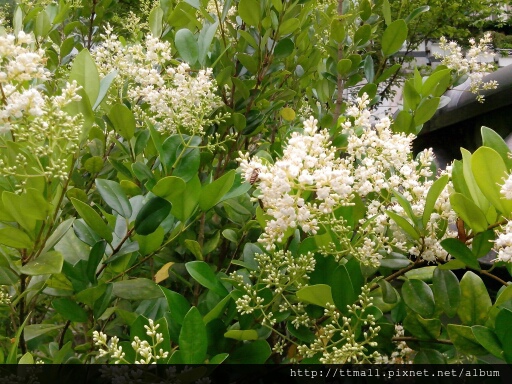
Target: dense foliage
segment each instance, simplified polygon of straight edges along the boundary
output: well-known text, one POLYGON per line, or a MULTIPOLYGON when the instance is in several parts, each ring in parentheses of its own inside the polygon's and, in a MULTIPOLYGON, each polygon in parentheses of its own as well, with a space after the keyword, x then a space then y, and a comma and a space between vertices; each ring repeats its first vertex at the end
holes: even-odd
POLYGON ((431 74, 404 73, 396 55, 408 38, 410 27, 430 11, 425 5, 397 14, 388 1, 241 0, 237 1, 162 0, 123 37, 107 21, 113 18, 115 4, 112 0, 74 1, 24 1, 14 10, 11 31, 7 26, 0 31, 0 335, 0 362, 91 363, 99 362, 238 363, 298 363, 393 362, 440 363, 497 359, 512 362, 509 324, 512 313, 512 288, 492 271, 510 271, 512 191, 510 150, 492 129, 482 128, 483 146, 441 172, 437 170, 431 149, 414 156, 410 145, 423 126, 447 100, 445 91, 469 78, 472 93, 497 86, 481 79, 488 66, 477 61, 489 40, 471 41, 465 55, 456 44, 444 40, 447 56, 431 74), (371 110, 392 90, 398 76, 405 76, 403 107, 396 117, 376 116, 371 110), (498 253, 490 269, 477 261, 493 249, 498 253), (503 286, 497 291, 488 287, 489 278, 503 286))

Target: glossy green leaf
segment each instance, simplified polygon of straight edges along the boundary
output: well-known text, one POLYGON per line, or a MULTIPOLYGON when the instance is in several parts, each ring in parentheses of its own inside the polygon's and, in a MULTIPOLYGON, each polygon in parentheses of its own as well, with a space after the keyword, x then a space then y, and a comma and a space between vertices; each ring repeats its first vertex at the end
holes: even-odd
POLYGON ((86 311, 79 305, 75 301, 68 298, 57 298, 52 301, 52 307, 61 315, 67 320, 75 322, 86 322, 88 319, 88 315, 86 311))
POLYGON ((148 22, 151 33, 153 37, 160 37, 162 34, 163 21, 164 13, 161 7, 156 7, 154 8, 153 8, 149 15, 148 22))
POLYGON ((33 247, 33 243, 29 236, 23 231, 17 228, 6 226, 8 227, 0 228, 0 243, 9 247, 21 249, 29 249, 33 247))
POLYGON ((511 152, 503 138, 500 135, 490 128, 482 126, 481 130, 482 140, 482 145, 494 149, 502 158, 508 170, 512 170, 512 159, 508 156, 511 152))
POLYGON ((237 340, 257 340, 258 338, 258 334, 256 330, 230 330, 225 333, 224 332, 224 337, 237 340))
POLYGON ((190 275, 200 284, 216 293, 221 297, 225 297, 228 293, 227 289, 223 286, 219 278, 215 274, 211 268, 208 264, 202 261, 193 261, 185 264, 185 266, 190 275))
POLYGON ((218 28, 219 24, 218 20, 209 26, 206 22, 198 38, 198 59, 201 66, 205 66, 207 55, 218 28))
POLYGON ((261 8, 259 0, 240 0, 238 7, 238 13, 240 17, 247 25, 252 26, 256 26, 260 23, 261 17, 261 8))
POLYGON ((56 274, 62 272, 63 262, 63 257, 61 253, 54 251, 50 251, 46 253, 39 256, 35 259, 30 261, 22 267, 20 268, 20 272, 26 275, 35 276, 35 275, 56 274))
POLYGON ((44 324, 32 324, 34 325, 29 325, 25 326, 24 333, 24 335, 25 341, 29 341, 37 337, 45 334, 52 331, 55 331, 64 327, 64 325, 44 324))
POLYGON ((473 334, 472 328, 468 326, 452 324, 448 324, 447 328, 449 337, 453 343, 456 348, 463 354, 477 355, 483 355, 487 354, 486 349, 481 346, 478 341, 473 334))
POLYGON ((132 208, 130 203, 128 199, 120 185, 116 182, 111 180, 100 179, 96 179, 95 182, 98 191, 108 206, 118 213, 123 217, 127 219, 131 218, 132 212, 132 208))
POLYGON ((402 67, 400 64, 395 64, 385 69, 382 73, 375 81, 377 84, 381 82, 383 82, 387 80, 397 73, 402 67))
POLYGON ((486 231, 488 226, 486 218, 484 212, 471 200, 462 194, 460 193, 454 193, 450 195, 450 203, 453 209, 465 223, 469 225, 472 230, 477 233, 486 231))
POLYGON ((201 194, 199 200, 199 206, 201 210, 206 211, 215 206, 222 198, 231 188, 233 184, 235 177, 235 170, 231 170, 213 182, 202 187, 201 194))
POLYGON ((206 314, 203 318, 204 323, 207 324, 213 320, 219 318, 224 314, 225 310, 226 307, 232 298, 230 295, 228 295, 222 299, 211 311, 206 314))
POLYGON ((249 342, 244 344, 240 347, 234 350, 230 355, 227 362, 233 364, 264 364, 270 356, 272 352, 270 347, 268 343, 264 340, 255 340, 257 341, 249 342))
POLYGON ((114 128, 116 132, 120 134, 124 139, 129 140, 133 137, 135 132, 136 126, 136 121, 133 113, 125 104, 118 103, 113 106, 110 110, 108 117, 114 128))
POLYGON ((448 238, 441 241, 440 244, 447 252, 458 260, 462 261, 468 266, 474 269, 479 270, 481 269, 477 258, 466 245, 459 240, 454 238, 448 238))
POLYGON ((337 71, 339 75, 344 76, 350 72, 352 64, 352 61, 348 59, 341 59, 337 64, 337 71))
POLYGON ((206 357, 208 342, 205 324, 197 308, 196 307, 192 307, 185 316, 179 337, 179 345, 182 359, 184 364, 199 364, 203 363, 206 357))
POLYGON ((173 203, 171 213, 179 220, 184 222, 189 219, 195 210, 198 205, 201 192, 201 184, 197 175, 191 179, 186 185, 185 191, 173 198, 173 203))
POLYGON ((300 289, 295 293, 298 299, 304 302, 317 305, 322 307, 327 308, 327 304, 334 305, 334 300, 332 296, 331 287, 325 284, 317 284, 315 285, 307 286, 300 289))
POLYGON ((186 190, 186 184, 184 180, 178 177, 173 176, 169 176, 163 178, 159 180, 152 190, 155 195, 165 199, 173 203, 176 198, 182 193, 186 190))
POLYGON ((503 358, 502 354, 503 350, 500 342, 495 333, 490 329, 486 327, 479 325, 475 325, 471 327, 473 335, 480 345, 484 347, 488 351, 498 358, 503 358))
POLYGON ((471 199, 478 205, 482 212, 486 212, 490 205, 489 202, 478 187, 472 168, 472 154, 464 148, 461 148, 461 152, 463 160, 462 164, 464 181, 470 194, 471 199))
POLYGON ((432 287, 436 304, 450 317, 454 317, 456 315, 461 299, 461 293, 458 279, 457 278, 454 273, 449 270, 443 270, 436 267, 433 277, 433 283, 432 287))
POLYGON ((413 239, 415 240, 419 240, 420 236, 418 230, 409 223, 406 219, 399 215, 391 211, 386 211, 386 214, 402 229, 413 239))
POLYGON ((425 12, 427 12, 431 9, 430 8, 427 4, 426 6, 421 6, 413 10, 405 19, 406 22, 408 23, 420 15, 425 12))
POLYGON ((145 278, 137 278, 135 279, 119 281, 113 283, 113 294, 118 297, 129 300, 140 300, 153 299, 157 298, 162 297, 162 292, 157 284, 150 280, 145 278))
POLYGON ((382 36, 382 51, 385 56, 389 56, 397 52, 401 48, 407 37, 408 32, 408 28, 406 22, 402 19, 398 19, 389 24, 385 30, 382 36))
POLYGON ((432 118, 436 112, 440 101, 440 97, 434 97, 434 98, 423 100, 418 107, 414 114, 414 122, 416 126, 423 124, 432 118))
POLYGON ((283 59, 291 55, 295 49, 295 45, 291 39, 287 38, 284 39, 279 41, 275 47, 274 50, 274 57, 277 59, 283 59))
POLYGON ((159 197, 154 197, 145 204, 139 212, 135 220, 134 228, 136 233, 140 235, 148 235, 156 231, 160 225, 167 217, 171 211, 171 204, 166 200, 159 197))
POLYGON ((382 6, 382 10, 385 23, 388 27, 391 23, 391 8, 388 0, 383 0, 382 6))
POLYGON ((430 287, 423 281, 414 279, 410 279, 405 282, 402 287, 402 297, 406 305, 424 318, 429 318, 434 315, 435 307, 434 295, 430 287))
POLYGON ((177 31, 175 37, 175 41, 176 47, 180 55, 185 61, 191 65, 194 65, 197 61, 199 57, 199 49, 197 41, 193 33, 188 29, 184 28, 177 31))
POLYGON ((358 47, 361 47, 367 44, 371 36, 372 29, 370 25, 368 24, 362 24, 356 31, 354 35, 353 42, 354 40, 354 45, 358 47))
POLYGON ((189 303, 183 296, 176 292, 170 290, 161 286, 159 287, 165 296, 167 300, 170 312, 171 319, 181 325, 184 320, 186 315, 191 307, 189 303))
POLYGON ((409 332, 415 337, 421 340, 429 340, 436 339, 439 337, 441 330, 441 321, 438 319, 425 319, 416 313, 409 313, 406 317, 403 322, 404 329, 409 332))
POLYGON ((116 77, 118 73, 116 72, 118 71, 112 71, 100 80, 100 84, 98 96, 92 108, 95 111, 103 101, 113 81, 116 77))
POLYGON ((472 253, 478 258, 483 257, 490 252, 494 245, 495 234, 493 230, 488 230, 478 234, 474 238, 472 244, 472 253))
POLYGON ((508 175, 506 166, 500 154, 493 149, 488 147, 480 147, 473 155, 471 161, 471 168, 475 176, 475 180, 479 188, 492 205, 503 214, 508 216, 512 211, 512 200, 506 200, 500 193, 501 186, 508 175))
POLYGON ((426 228, 429 221, 437 200, 439 196, 448 183, 448 175, 444 175, 435 181, 430 188, 428 192, 422 217, 423 227, 426 228))
POLYGON ((421 95, 426 96, 433 95, 437 97, 440 96, 437 92, 438 88, 442 90, 441 94, 445 92, 448 85, 451 79, 451 69, 445 69, 443 70, 437 71, 431 74, 425 81, 422 85, 421 90, 421 95))
POLYGON ((460 281, 461 299, 457 313, 463 325, 484 325, 487 319, 489 310, 492 304, 486 287, 480 277, 468 270, 460 281))
POLYGON ((202 250, 200 245, 197 241, 189 239, 186 239, 184 242, 186 248, 195 256, 197 260, 203 260, 202 250))
POLYGON ((93 208, 87 204, 74 198, 71 198, 71 202, 77 211, 80 216, 93 231, 106 240, 111 243, 113 238, 112 231, 93 208))
POLYGON ((100 88, 100 80, 98 71, 94 60, 87 49, 83 49, 75 58, 72 65, 69 78, 69 82, 75 80, 79 85, 83 87, 91 105, 97 100, 100 88))

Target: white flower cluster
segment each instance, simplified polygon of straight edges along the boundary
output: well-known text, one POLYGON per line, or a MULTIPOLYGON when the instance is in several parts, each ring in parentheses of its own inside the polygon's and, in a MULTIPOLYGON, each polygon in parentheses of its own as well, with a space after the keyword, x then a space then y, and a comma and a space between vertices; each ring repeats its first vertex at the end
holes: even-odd
POLYGON ((273 218, 268 221, 263 235, 260 240, 266 245, 267 250, 275 248, 275 242, 281 242, 286 231, 290 228, 300 227, 306 233, 316 234, 319 228, 318 223, 320 217, 331 214, 335 208, 349 204, 353 196, 353 187, 354 180, 351 174, 351 168, 348 162, 336 155, 336 149, 331 144, 328 131, 324 130, 317 132, 317 121, 312 117, 304 122, 304 134, 294 132, 289 140, 282 157, 273 164, 266 165, 263 160, 256 157, 249 159, 248 155, 241 154, 239 159, 241 168, 246 180, 250 181, 254 172, 258 172, 258 186, 260 193, 259 197, 266 211, 273 218), (307 200, 309 196, 314 196, 311 202, 307 200))
MULTIPOLYGON (((156 364, 158 360, 167 358, 169 353, 161 348, 157 350, 157 346, 164 342, 163 334, 156 332, 160 325, 159 324, 155 325, 153 319, 148 319, 148 325, 144 325, 147 335, 151 337, 151 344, 146 340, 142 340, 136 335, 131 345, 135 352, 135 364, 156 364), (137 358, 140 354, 140 359, 137 358)), ((112 337, 108 343, 107 341, 107 337, 103 332, 93 331, 93 340, 96 346, 100 347, 99 350, 99 357, 108 355, 115 360, 115 363, 128 363, 125 359, 126 354, 118 344, 119 340, 116 336, 112 337)))
POLYGON ((366 199, 367 213, 362 222, 368 223, 367 232, 380 235, 380 245, 390 245, 428 261, 445 260, 448 253, 440 246, 440 240, 451 234, 450 230, 439 239, 437 233, 443 220, 453 224, 457 218, 449 203, 449 187, 444 189, 436 202, 434 211, 425 229, 428 233, 419 244, 412 245, 404 232, 384 212, 390 210, 405 218, 408 214, 399 202, 391 197, 393 191, 399 192, 411 207, 413 214, 418 217, 422 216, 428 192, 433 183, 431 169, 434 157, 431 149, 423 151, 414 160, 411 148, 414 135, 406 135, 402 133, 393 133, 390 127, 391 121, 386 116, 372 127, 370 120, 371 116, 367 108, 369 101, 365 94, 346 112, 349 119, 342 123, 345 133, 349 134, 347 152, 353 166, 354 184, 354 192, 366 199), (392 234, 387 234, 387 229, 390 225, 392 234), (362 129, 362 133, 356 133, 362 129))
POLYGON ((507 199, 512 199, 512 174, 510 175, 509 175, 502 186, 500 191, 503 196, 507 199))
POLYGON ((506 225, 498 232, 498 238, 495 240, 495 244, 494 248, 497 253, 495 261, 512 262, 512 221, 508 221, 506 225))
POLYGON ((347 306, 349 316, 342 316, 333 304, 324 310, 325 316, 329 317, 329 323, 321 328, 317 334, 317 338, 310 346, 302 345, 298 347, 298 352, 305 357, 312 357, 319 353, 323 354, 319 359, 322 364, 369 363, 380 357, 379 351, 369 352, 368 347, 376 347, 377 343, 372 340, 377 337, 380 330, 380 326, 376 325, 376 320, 374 315, 367 313, 369 308, 373 306, 372 299, 370 295, 370 287, 367 285, 362 288, 362 292, 359 296, 359 301, 351 306, 347 306), (361 331, 362 340, 358 337, 361 331))
POLYGON ((258 269, 250 272, 250 277, 255 280, 255 284, 245 283, 241 275, 234 272, 230 276, 236 286, 246 293, 236 301, 237 310, 242 314, 249 314, 261 309, 264 317, 263 324, 272 325, 277 321, 272 311, 283 312, 290 311, 292 323, 296 328, 310 325, 311 320, 305 311, 304 303, 290 301, 287 297, 291 293, 307 285, 309 278, 308 273, 314 271, 316 261, 312 253, 294 256, 289 251, 285 252, 281 250, 267 254, 258 254, 254 257, 258 264, 258 269), (265 301, 261 295, 261 290, 270 290, 274 297, 270 303, 265 301))
MULTIPOLYGON (((406 341, 394 341, 395 349, 390 356, 382 355, 375 359, 375 364, 412 364, 412 354, 415 352, 410 348, 408 347, 406 341)), ((394 337, 397 338, 403 337, 405 333, 403 326, 399 324, 395 324, 395 333, 394 337)))
POLYGON ((101 74, 106 75, 117 70, 116 83, 120 92, 127 86, 127 96, 132 102, 134 110, 143 122, 147 117, 161 132, 172 133, 180 132, 190 134, 202 134, 204 126, 211 122, 210 115, 220 104, 220 98, 215 94, 216 84, 213 78, 211 69, 201 70, 194 75, 186 63, 182 63, 176 66, 172 63, 170 44, 150 35, 146 37, 144 44, 123 45, 108 25, 103 36, 103 41, 92 53, 101 74))
POLYGON ((488 32, 480 39, 478 45, 472 37, 469 41, 470 47, 465 54, 460 46, 454 41, 449 42, 444 36, 440 38, 440 48, 448 53, 445 55, 435 54, 436 58, 442 58, 441 64, 445 65, 450 69, 454 71, 458 77, 468 76, 470 83, 470 91, 477 96, 478 101, 483 102, 485 98, 479 94, 481 90, 496 89, 498 84, 494 81, 483 82, 482 78, 485 74, 495 70, 493 63, 480 62, 480 57, 484 55, 489 55, 487 46, 492 42, 491 34, 488 32))
POLYGON ((74 154, 78 148, 82 125, 82 115, 69 115, 65 110, 66 105, 82 99, 77 93, 80 88, 75 81, 65 84, 60 94, 51 96, 44 94, 40 83, 49 80, 50 74, 45 67, 46 59, 42 50, 33 48, 33 37, 20 31, 16 37, 11 34, 0 36, 0 133, 9 132, 14 140, 19 143, 21 152, 13 159, 9 156, 0 156, 0 175, 16 177, 22 185, 26 178, 41 175, 62 180, 67 179, 69 171, 68 154, 74 154), (42 162, 35 159, 29 160, 33 157, 49 156, 48 161, 42 162))
POLYGON ((0 133, 8 131, 13 120, 22 118, 24 116, 30 116, 34 117, 43 115, 44 97, 37 88, 28 86, 28 82, 34 80, 46 81, 50 76, 48 70, 44 67, 46 60, 44 57, 44 51, 41 49, 33 50, 31 45, 34 41, 32 36, 20 30, 17 36, 9 34, 0 37, 0 133))

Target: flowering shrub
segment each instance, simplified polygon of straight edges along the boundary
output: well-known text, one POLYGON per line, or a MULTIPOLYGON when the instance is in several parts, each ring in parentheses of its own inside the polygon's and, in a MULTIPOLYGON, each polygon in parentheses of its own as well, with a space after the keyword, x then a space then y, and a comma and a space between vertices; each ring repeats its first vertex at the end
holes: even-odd
MULTIPOLYGON (((417 70, 405 80, 403 106, 396 116, 377 116, 373 108, 380 100, 377 90, 392 84, 400 68, 389 63, 406 39, 408 23, 426 10, 421 8, 404 19, 393 19, 389 9, 368 1, 338 3, 305 1, 299 3, 259 0, 159 3, 142 19, 150 33, 119 37, 108 24, 112 1, 95 2, 22 2, 13 15, 12 26, 0 30, 0 333, 0 362, 181 364, 260 363, 443 363, 485 359, 489 354, 510 363, 509 325, 511 292, 508 281, 512 206, 509 181, 512 164, 505 141, 489 128, 482 128, 483 146, 473 153, 462 149, 462 158, 443 171, 437 170, 432 149, 413 154, 412 141, 436 111, 446 90, 471 76, 475 91, 483 89, 481 73, 489 68, 476 64, 478 45, 463 58, 451 43, 452 57, 424 78, 417 70), (496 256, 490 269, 478 260, 494 249, 496 256), (502 285, 501 289, 488 288, 489 281, 502 285)), ((121 368, 116 374, 130 378, 121 368)))

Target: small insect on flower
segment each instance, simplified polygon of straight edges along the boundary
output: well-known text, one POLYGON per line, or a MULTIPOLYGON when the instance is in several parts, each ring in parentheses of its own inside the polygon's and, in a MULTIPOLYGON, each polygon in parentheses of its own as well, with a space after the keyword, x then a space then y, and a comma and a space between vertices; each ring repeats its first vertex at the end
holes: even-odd
POLYGON ((259 176, 260 170, 259 168, 255 168, 252 172, 252 173, 249 179, 249 183, 252 185, 258 180, 259 176))

